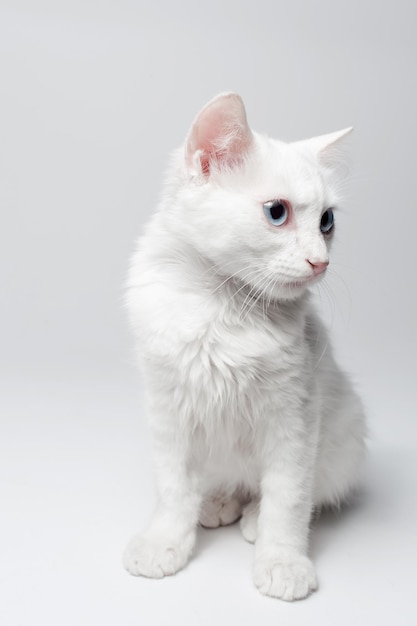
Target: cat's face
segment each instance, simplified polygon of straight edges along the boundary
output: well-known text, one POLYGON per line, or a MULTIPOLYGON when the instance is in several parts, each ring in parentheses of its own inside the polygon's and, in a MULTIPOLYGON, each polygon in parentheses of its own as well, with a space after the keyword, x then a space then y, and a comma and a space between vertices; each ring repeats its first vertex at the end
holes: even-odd
POLYGON ((329 262, 329 251, 334 231, 334 213, 337 203, 335 192, 329 180, 329 170, 320 158, 321 153, 343 136, 344 132, 293 144, 287 144, 254 134, 248 128, 242 102, 238 96, 229 94, 218 97, 199 114, 191 130, 187 145, 188 180, 181 190, 180 215, 183 233, 201 255, 216 266, 217 272, 226 278, 232 276, 248 285, 256 297, 260 293, 269 298, 289 300, 297 298, 305 289, 323 276, 329 262))

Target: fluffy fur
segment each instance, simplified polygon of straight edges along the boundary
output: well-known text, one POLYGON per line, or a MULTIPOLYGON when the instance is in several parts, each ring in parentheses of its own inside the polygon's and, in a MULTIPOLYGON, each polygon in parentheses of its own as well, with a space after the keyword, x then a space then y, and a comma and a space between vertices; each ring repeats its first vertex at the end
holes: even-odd
POLYGON ((234 522, 240 517, 244 538, 255 543, 254 582, 262 593, 288 600, 303 598, 317 587, 314 568, 307 555, 309 522, 314 507, 342 502, 356 484, 364 450, 364 418, 361 404, 350 383, 333 359, 326 332, 312 310, 307 288, 323 276, 333 235, 320 232, 321 215, 329 208, 337 208, 338 149, 349 129, 289 145, 257 134, 250 130, 241 98, 234 94, 220 94, 197 115, 183 148, 175 154, 160 206, 140 239, 129 273, 127 303, 143 369, 155 455, 159 502, 147 529, 132 540, 124 553, 125 568, 132 574, 157 578, 174 573, 186 565, 194 548, 197 523, 212 527, 234 522), (274 199, 285 199, 289 217, 283 226, 274 226, 265 216, 263 204, 274 199))

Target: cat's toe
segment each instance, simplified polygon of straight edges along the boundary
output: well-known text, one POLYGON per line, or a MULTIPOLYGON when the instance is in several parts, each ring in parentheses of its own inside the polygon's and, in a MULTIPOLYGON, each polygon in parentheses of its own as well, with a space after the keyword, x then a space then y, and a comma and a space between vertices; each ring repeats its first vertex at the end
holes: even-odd
POLYGON ((251 543, 255 543, 257 535, 257 531, 259 508, 259 503, 256 501, 252 501, 247 505, 243 511, 242 517, 240 521, 240 526, 241 532, 245 540, 251 543))
POLYGON ((255 562, 254 571, 254 582, 256 586, 262 594, 279 598, 286 601, 292 601, 304 598, 317 588, 317 581, 314 566, 308 558, 302 555, 294 555, 280 558, 264 559, 255 562))
POLYGON ((209 528, 214 528, 231 524, 237 521, 240 517, 242 513, 243 503, 241 499, 235 495, 227 497, 220 495, 215 495, 217 496, 207 498, 203 503, 200 513, 199 521, 202 526, 209 528))
POLYGON ((174 574, 185 566, 188 561, 192 551, 193 543, 186 538, 181 541, 175 541, 154 537, 150 538, 145 535, 137 535, 131 540, 126 549, 123 558, 123 564, 126 570, 131 574, 135 576, 142 576, 152 578, 161 578, 165 576, 174 574))

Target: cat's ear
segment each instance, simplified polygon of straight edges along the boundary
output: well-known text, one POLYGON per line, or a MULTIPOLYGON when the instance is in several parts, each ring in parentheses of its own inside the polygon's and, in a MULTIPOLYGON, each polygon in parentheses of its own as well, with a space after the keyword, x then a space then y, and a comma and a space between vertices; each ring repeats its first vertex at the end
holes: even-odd
POLYGON ((212 100, 199 112, 192 125, 186 141, 186 161, 190 171, 208 176, 213 165, 218 167, 223 165, 232 166, 242 160, 252 144, 253 137, 247 122, 245 107, 240 96, 233 93, 222 93, 212 100))
POLYGON ((342 130, 315 137, 311 138, 300 143, 308 145, 318 159, 324 163, 330 165, 333 161, 337 161, 341 146, 345 137, 352 132, 353 128, 349 127, 342 130))

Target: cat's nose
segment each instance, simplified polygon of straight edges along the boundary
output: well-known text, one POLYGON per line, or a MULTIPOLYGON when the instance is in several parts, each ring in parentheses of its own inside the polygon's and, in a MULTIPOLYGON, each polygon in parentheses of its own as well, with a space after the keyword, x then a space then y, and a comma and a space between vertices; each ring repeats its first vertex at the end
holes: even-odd
POLYGON ((315 276, 316 276, 324 272, 329 264, 329 260, 321 261, 317 261, 315 260, 311 261, 310 259, 306 259, 307 263, 310 265, 313 270, 315 276))

